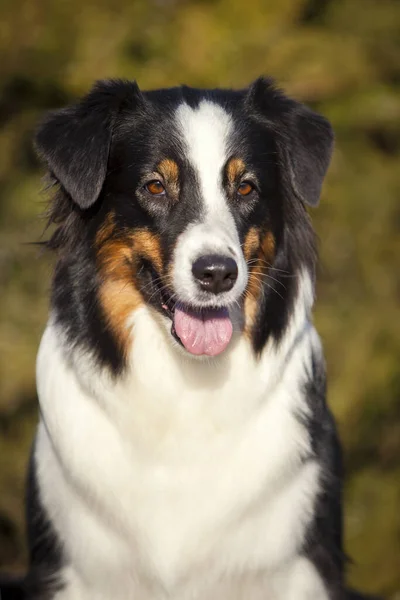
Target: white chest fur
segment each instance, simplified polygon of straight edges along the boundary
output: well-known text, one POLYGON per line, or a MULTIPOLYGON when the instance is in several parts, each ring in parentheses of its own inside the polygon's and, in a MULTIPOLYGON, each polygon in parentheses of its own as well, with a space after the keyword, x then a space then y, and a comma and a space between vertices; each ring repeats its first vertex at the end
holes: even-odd
POLYGON ((310 365, 311 347, 319 341, 301 310, 278 351, 268 347, 259 361, 254 359, 247 341, 242 337, 234 342, 229 354, 211 363, 183 359, 172 347, 148 309, 139 309, 133 317, 133 343, 130 374, 117 382, 94 370, 85 356, 66 356, 55 327, 50 324, 44 335, 38 359, 38 390, 43 417, 37 439, 38 477, 43 501, 63 542, 70 565, 64 575, 75 589, 61 594, 60 599, 133 599, 216 600, 220 598, 265 600, 267 587, 272 599, 292 599, 291 586, 306 590, 301 597, 295 592, 293 598, 326 598, 315 570, 297 555, 311 516, 319 484, 319 466, 314 460, 302 461, 310 452, 310 438, 298 415, 309 411, 301 388, 310 365), (296 584, 289 583, 297 572, 296 584))

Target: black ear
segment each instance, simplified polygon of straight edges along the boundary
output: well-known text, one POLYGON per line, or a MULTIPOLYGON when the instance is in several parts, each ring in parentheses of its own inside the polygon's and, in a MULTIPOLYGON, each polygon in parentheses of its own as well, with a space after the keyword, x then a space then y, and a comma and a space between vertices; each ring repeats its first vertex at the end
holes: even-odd
POLYGON ((259 78, 249 89, 246 100, 259 117, 268 122, 276 132, 278 143, 278 151, 289 182, 293 192, 301 201, 312 206, 318 205, 322 184, 331 159, 334 142, 334 135, 331 125, 325 118, 299 103, 285 96, 281 91, 276 88, 271 79, 259 78))
POLYGON ((35 140, 35 144, 38 154, 46 163, 50 171, 75 202, 83 209, 87 209, 95 203, 101 191, 105 179, 114 123, 123 103, 137 100, 141 95, 136 83, 120 81, 101 81, 96 83, 88 95, 75 105, 50 113, 38 129, 35 140))

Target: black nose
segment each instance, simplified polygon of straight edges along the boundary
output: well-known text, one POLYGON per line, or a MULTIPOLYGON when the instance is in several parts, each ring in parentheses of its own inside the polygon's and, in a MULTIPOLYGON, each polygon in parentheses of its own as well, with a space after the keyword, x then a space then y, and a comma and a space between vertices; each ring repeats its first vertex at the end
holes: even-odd
POLYGON ((236 281, 238 274, 238 267, 236 262, 233 258, 217 255, 207 255, 199 258, 195 261, 192 267, 192 272, 200 287, 204 290, 212 293, 217 294, 231 290, 236 281))

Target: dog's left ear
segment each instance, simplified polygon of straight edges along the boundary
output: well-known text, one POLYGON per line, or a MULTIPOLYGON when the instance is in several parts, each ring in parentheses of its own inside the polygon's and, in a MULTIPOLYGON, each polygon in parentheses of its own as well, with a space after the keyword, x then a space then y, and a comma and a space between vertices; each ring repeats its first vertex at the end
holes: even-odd
POLYGON ((248 104, 257 115, 270 124, 277 136, 278 150, 283 167, 293 193, 303 202, 311 206, 318 206, 323 180, 329 165, 333 149, 334 139, 332 127, 326 119, 298 102, 287 97, 275 87, 271 79, 260 78, 250 86, 246 100, 248 104))
POLYGON ((136 104, 141 95, 135 82, 111 81, 98 81, 89 93, 78 104, 50 113, 38 129, 35 139, 35 146, 39 155, 46 163, 50 171, 76 204, 82 209, 87 209, 95 203, 101 191, 106 176, 108 160, 114 124, 123 103, 136 104))

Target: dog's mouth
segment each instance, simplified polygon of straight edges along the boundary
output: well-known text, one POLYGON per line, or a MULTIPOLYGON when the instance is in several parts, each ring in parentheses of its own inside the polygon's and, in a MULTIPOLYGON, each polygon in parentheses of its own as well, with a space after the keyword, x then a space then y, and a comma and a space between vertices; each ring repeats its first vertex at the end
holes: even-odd
POLYGON ((173 300, 173 296, 164 289, 160 291, 161 299, 161 306, 164 312, 172 320, 171 330, 171 334, 190 354, 198 356, 201 355, 216 356, 222 353, 227 347, 232 337, 233 327, 229 314, 228 308, 224 307, 213 308, 196 306, 189 306, 179 301, 173 300))

